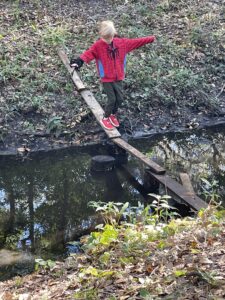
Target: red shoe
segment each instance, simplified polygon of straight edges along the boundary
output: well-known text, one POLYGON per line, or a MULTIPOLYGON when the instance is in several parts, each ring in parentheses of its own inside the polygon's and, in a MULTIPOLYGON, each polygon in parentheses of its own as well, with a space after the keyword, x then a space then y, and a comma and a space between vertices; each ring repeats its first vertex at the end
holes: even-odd
POLYGON ((119 124, 118 120, 115 115, 111 114, 109 117, 109 120, 113 126, 118 127, 119 127, 119 124))
POLYGON ((109 119, 110 118, 103 118, 101 121, 102 126, 106 129, 109 130, 113 130, 114 128, 109 119))

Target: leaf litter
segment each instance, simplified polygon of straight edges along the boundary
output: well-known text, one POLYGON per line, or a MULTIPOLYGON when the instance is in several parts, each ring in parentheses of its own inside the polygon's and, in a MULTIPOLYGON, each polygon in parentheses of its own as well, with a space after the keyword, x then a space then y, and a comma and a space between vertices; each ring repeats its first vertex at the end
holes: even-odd
POLYGON ((23 299, 28 295, 30 300, 41 299, 146 299, 224 299, 225 295, 225 214, 223 209, 219 215, 213 206, 209 206, 205 211, 201 211, 196 218, 174 219, 167 224, 154 225, 149 231, 149 226, 139 222, 131 227, 125 223, 110 225, 105 225, 103 232, 100 230, 83 237, 83 253, 72 254, 64 261, 58 262, 50 269, 39 269, 36 273, 20 278, 16 277, 10 280, 0 283, 1 293, 1 299, 23 299), (116 238, 113 232, 117 232, 116 238), (204 239, 198 237, 204 235, 204 239), (101 239, 104 234, 104 240, 101 239))

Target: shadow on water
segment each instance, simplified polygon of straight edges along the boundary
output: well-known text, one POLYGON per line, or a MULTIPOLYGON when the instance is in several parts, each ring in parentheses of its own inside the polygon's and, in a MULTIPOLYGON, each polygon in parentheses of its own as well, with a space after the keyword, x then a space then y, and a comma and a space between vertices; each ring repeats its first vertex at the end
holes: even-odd
MULTIPOLYGON (((88 201, 103 201, 130 202, 132 206, 137 206, 138 201, 142 202, 146 201, 147 192, 143 186, 143 166, 131 156, 126 167, 117 168, 110 172, 106 173, 93 174, 90 170, 91 157, 101 154, 107 154, 109 149, 100 145, 96 147, 89 147, 78 149, 64 150, 30 156, 24 160, 16 159, 2 158, 0 162, 0 248, 29 249, 36 254, 46 258, 60 257, 68 251, 67 242, 74 240, 94 229, 96 222, 95 213, 88 205, 88 201)), ((218 183, 218 188, 216 192, 224 199, 225 190, 224 185, 225 159, 225 128, 220 127, 209 130, 203 130, 190 133, 164 135, 148 139, 132 141, 134 146, 167 169, 171 176, 179 180, 179 172, 187 172, 190 176, 195 191, 202 197, 202 185, 201 178, 206 178, 210 183, 215 179, 218 183)))

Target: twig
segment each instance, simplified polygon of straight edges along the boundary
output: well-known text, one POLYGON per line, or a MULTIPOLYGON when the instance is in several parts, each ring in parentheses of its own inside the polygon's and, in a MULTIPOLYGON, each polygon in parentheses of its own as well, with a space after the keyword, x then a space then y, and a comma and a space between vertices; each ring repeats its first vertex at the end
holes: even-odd
POLYGON ((225 87, 225 83, 224 83, 220 91, 216 97, 217 99, 223 92, 225 87))

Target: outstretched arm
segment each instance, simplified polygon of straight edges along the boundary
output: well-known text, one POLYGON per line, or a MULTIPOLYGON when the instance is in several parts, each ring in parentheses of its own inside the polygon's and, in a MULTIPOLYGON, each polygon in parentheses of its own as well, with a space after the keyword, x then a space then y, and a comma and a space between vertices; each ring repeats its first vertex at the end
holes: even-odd
POLYGON ((80 57, 85 63, 89 63, 90 62, 97 57, 96 47, 94 43, 89 49, 83 52, 80 56, 80 57))
POLYGON ((155 36, 150 36, 146 37, 140 37, 142 38, 127 39, 126 37, 125 41, 126 47, 126 51, 127 53, 132 51, 133 50, 138 48, 146 44, 151 43, 155 41, 155 36))
POLYGON ((86 64, 93 60, 97 56, 95 44, 93 44, 89 49, 85 51, 78 57, 74 59, 72 58, 70 61, 70 66, 75 68, 76 70, 80 70, 80 69, 85 61, 86 64))

